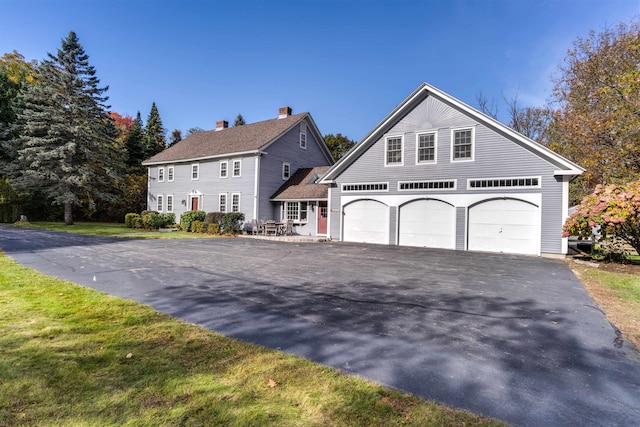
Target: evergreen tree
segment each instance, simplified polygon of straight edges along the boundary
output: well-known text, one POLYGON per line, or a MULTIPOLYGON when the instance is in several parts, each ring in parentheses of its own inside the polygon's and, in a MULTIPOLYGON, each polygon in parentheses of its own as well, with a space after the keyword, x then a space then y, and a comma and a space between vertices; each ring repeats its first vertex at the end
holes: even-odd
POLYGON ((246 124, 244 119, 242 115, 239 113, 236 118, 234 122, 233 126, 239 126, 244 125, 246 124))
POLYGON ((127 152, 127 166, 131 171, 142 169, 141 163, 145 158, 145 137, 144 126, 142 121, 140 112, 138 111, 125 143, 125 147, 127 152))
POLYGON ((147 124, 145 130, 145 145, 144 158, 146 159, 164 150, 166 146, 165 130, 163 127, 158 110, 154 101, 153 103, 147 120, 147 124))
POLYGON ((94 198, 107 199, 113 198, 111 183, 118 177, 117 155, 115 151, 114 126, 107 112, 108 107, 105 103, 109 97, 103 95, 109 87, 99 87, 99 81, 95 74, 95 69, 89 64, 88 57, 72 30, 55 55, 49 54, 39 69, 38 83, 19 95, 15 129, 19 136, 12 142, 16 149, 16 156, 9 169, 12 185, 20 191, 30 192, 37 188, 55 205, 64 205, 64 222, 68 225, 73 223, 72 206, 86 203, 91 208, 95 205, 94 198))

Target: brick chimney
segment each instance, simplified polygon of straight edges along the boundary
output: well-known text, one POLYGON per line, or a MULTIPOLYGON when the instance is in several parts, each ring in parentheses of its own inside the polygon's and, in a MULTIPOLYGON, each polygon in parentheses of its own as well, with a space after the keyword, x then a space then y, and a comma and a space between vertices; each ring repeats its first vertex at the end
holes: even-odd
POLYGON ((290 107, 287 106, 279 108, 279 114, 278 118, 280 119, 285 118, 291 115, 292 114, 292 110, 290 107))
POLYGON ((228 128, 228 122, 223 120, 221 120, 216 122, 216 129, 214 130, 219 131, 228 128))

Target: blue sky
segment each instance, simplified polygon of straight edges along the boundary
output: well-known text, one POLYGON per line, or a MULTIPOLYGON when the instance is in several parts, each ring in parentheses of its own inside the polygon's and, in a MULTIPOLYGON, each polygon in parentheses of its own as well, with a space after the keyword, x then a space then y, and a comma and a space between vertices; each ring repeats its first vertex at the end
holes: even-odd
POLYGON ((574 40, 639 15, 639 0, 512 0, 392 1, 356 0, 243 1, 77 0, 0 0, 0 54, 16 50, 29 59, 42 60, 48 51, 54 53, 71 29, 76 32, 108 93, 113 111, 134 116, 139 110, 145 122, 153 100, 157 105, 167 133, 176 128, 184 132, 190 127, 214 128, 217 119, 232 122, 240 112, 248 123, 276 117, 279 106, 292 106, 294 113, 310 111, 322 133, 341 133, 358 141, 424 80, 474 107, 479 92, 499 103, 499 119, 507 120, 502 95, 510 98, 517 92, 522 106, 541 106, 550 95, 552 77, 574 40))

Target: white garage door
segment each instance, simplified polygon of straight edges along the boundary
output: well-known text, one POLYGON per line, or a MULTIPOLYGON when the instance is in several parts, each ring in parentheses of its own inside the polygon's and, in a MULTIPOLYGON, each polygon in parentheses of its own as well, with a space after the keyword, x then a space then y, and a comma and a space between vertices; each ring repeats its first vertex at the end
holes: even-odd
POLYGON ((360 200, 349 204, 344 207, 343 226, 344 234, 343 241, 372 243, 389 244, 389 209, 387 205, 373 200, 360 200))
POLYGON ((399 244, 403 246, 415 246, 437 248, 455 249, 455 220, 456 216, 455 207, 449 204, 435 200, 418 200, 408 203, 400 208, 399 217, 399 244))
POLYGON ((529 203, 512 199, 503 199, 484 202, 469 208, 468 233, 468 249, 472 250, 524 254, 538 254, 540 237, 539 220, 539 208, 529 203))

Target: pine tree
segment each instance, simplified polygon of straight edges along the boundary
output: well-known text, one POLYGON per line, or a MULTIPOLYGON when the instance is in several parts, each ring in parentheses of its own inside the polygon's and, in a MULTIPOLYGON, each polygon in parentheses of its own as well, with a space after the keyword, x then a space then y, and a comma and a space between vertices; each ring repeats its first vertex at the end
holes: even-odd
POLYGON ((141 169, 141 163, 145 158, 145 144, 146 146, 145 137, 144 126, 142 121, 140 112, 138 110, 136 117, 125 142, 125 146, 127 151, 127 165, 130 170, 137 170, 141 169))
POLYGON ((118 179, 118 155, 115 151, 114 126, 107 112, 108 107, 105 103, 109 97, 103 95, 109 87, 99 87, 99 81, 95 74, 95 69, 89 63, 88 58, 75 33, 71 31, 58 50, 56 55, 48 54, 49 58, 43 62, 39 70, 38 84, 30 87, 19 96, 16 127, 19 137, 13 141, 17 155, 10 168, 11 185, 26 193, 38 188, 53 204, 64 205, 64 222, 68 225, 73 223, 72 206, 87 203, 91 209, 95 205, 94 198, 105 199, 113 198, 111 181, 118 179))
POLYGON ((145 159, 146 159, 164 150, 166 146, 165 130, 163 127, 158 110, 154 101, 153 103, 147 120, 147 124, 145 130, 145 159))
POLYGON ((236 118, 233 125, 234 127, 237 126, 245 125, 246 124, 244 119, 242 115, 239 113, 236 118))

